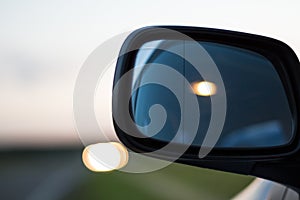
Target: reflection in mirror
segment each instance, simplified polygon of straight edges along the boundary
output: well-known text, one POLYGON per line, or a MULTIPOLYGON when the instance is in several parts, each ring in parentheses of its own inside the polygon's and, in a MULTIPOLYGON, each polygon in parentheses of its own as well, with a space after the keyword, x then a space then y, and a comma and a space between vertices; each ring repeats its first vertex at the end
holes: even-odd
MULTIPOLYGON (((216 147, 223 147, 227 148, 234 147, 250 148, 259 147, 271 147, 284 145, 291 141, 293 135, 292 116, 289 105, 287 96, 279 76, 275 68, 269 60, 258 53, 244 49, 227 45, 208 42, 198 42, 206 51, 213 60, 218 68, 224 83, 226 93, 227 105, 226 118, 222 133, 217 143, 216 147)), ((211 117, 211 96, 218 98, 218 86, 214 80, 205 80, 197 71, 193 66, 182 57, 170 52, 179 52, 183 55, 188 52, 192 52, 194 48, 192 42, 188 41, 172 40, 159 40, 146 43, 139 49, 136 57, 135 66, 142 66, 147 64, 147 67, 135 69, 132 87, 141 85, 144 79, 154 75, 159 77, 159 73, 152 73, 154 67, 151 68, 151 64, 156 63, 168 66, 180 73, 189 81, 191 90, 185 90, 182 83, 178 82, 178 87, 181 87, 187 95, 196 95, 199 104, 200 114, 200 119, 197 134, 193 141, 193 145, 197 146, 201 146, 209 125, 211 117)), ((180 136, 176 143, 183 144, 190 138, 189 127, 185 127, 181 130, 178 130, 182 115, 178 101, 172 92, 167 88, 157 84, 148 84, 140 87, 133 94, 131 101, 131 109, 133 118, 138 125, 145 126, 150 123, 149 112, 150 107, 155 104, 159 104, 163 106, 167 113, 167 118, 166 123, 160 132, 153 136, 154 139, 167 142, 172 140, 177 132, 180 136)), ((143 129, 142 135, 147 136, 147 130, 143 129)), ((189 118, 183 120, 193 120, 195 119, 189 118)), ((202 59, 200 55, 197 59, 202 59)))

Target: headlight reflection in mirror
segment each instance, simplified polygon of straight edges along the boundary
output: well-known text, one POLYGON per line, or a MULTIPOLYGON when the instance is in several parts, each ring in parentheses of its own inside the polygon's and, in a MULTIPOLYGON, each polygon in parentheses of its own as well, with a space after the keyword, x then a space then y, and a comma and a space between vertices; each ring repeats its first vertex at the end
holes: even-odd
POLYGON ((199 96, 211 96, 216 94, 217 92, 217 88, 216 84, 212 83, 214 82, 204 81, 200 81, 202 82, 195 82, 191 84, 194 95, 195 94, 199 96))

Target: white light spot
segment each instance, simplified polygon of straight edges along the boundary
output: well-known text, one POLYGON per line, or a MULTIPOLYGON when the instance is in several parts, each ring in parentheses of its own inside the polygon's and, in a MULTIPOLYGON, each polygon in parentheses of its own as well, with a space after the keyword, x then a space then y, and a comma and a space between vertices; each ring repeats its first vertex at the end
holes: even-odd
POLYGON ((193 91, 196 95, 203 96, 211 96, 216 94, 217 90, 217 88, 215 84, 211 82, 206 81, 202 81, 200 82, 196 82, 192 83, 192 87, 193 91))
POLYGON ((90 145, 85 148, 83 152, 82 157, 83 162, 88 169, 95 172, 103 172, 110 171, 122 168, 123 167, 128 163, 128 152, 126 148, 121 144, 116 142, 112 142, 108 143, 101 143, 90 145))

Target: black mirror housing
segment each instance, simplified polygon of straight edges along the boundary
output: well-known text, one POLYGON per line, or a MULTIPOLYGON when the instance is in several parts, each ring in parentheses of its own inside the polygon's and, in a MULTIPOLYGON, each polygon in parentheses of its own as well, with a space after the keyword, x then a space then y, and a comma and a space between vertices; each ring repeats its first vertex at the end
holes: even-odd
MULTIPOLYGON (((182 144, 174 143, 168 150, 158 153, 155 152, 171 142, 158 140, 152 137, 141 137, 125 132, 131 127, 120 127, 120 123, 116 121, 115 116, 129 116, 123 113, 129 112, 134 119, 133 112, 129 107, 122 104, 125 95, 131 95, 133 75, 113 94, 113 106, 114 126, 117 134, 122 143, 130 149, 136 152, 143 153, 150 153, 154 157, 167 160, 172 158, 177 157, 176 162, 191 165, 225 171, 256 176, 269 179, 275 181, 300 189, 300 183, 295 174, 297 174, 300 157, 300 132, 298 128, 300 121, 298 116, 300 112, 300 66, 298 58, 290 47, 283 42, 267 37, 233 31, 205 28, 173 26, 158 26, 156 27, 148 27, 137 30, 128 36, 121 49, 116 68, 114 82, 114 90, 122 77, 134 67, 138 51, 145 43, 158 40, 183 40, 183 38, 178 38, 178 33, 185 35, 194 40, 204 42, 230 46, 257 53, 263 56, 273 65, 275 70, 278 74, 286 95, 291 115, 292 126, 291 128, 292 136, 290 140, 283 145, 273 146, 246 147, 218 148, 212 148, 208 154, 203 158, 199 158, 199 153, 200 149, 205 147, 189 145, 184 152, 180 155, 176 153, 176 149, 181 149, 182 144)), ((126 121, 121 126, 126 126, 126 121)), ((135 126, 137 133, 139 128, 135 126)))

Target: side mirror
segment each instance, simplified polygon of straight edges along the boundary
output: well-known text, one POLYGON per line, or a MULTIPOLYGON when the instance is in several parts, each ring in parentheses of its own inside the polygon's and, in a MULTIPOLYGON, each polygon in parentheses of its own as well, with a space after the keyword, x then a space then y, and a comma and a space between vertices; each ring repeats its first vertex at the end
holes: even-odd
POLYGON ((113 97, 113 113, 115 130, 122 143, 135 152, 147 152, 151 156, 167 160, 176 157, 176 162, 197 166, 263 177, 299 188, 300 184, 295 175, 298 169, 296 165, 290 165, 299 159, 299 132, 297 128, 300 97, 300 71, 299 61, 292 49, 285 44, 277 40, 261 36, 223 30, 189 27, 146 27, 133 32, 126 40, 121 49, 115 74, 113 97))

